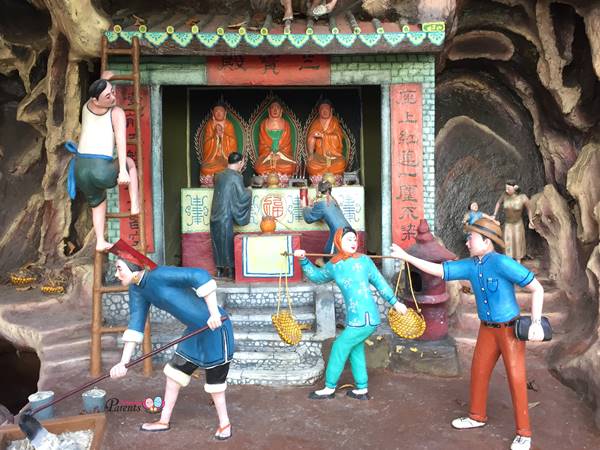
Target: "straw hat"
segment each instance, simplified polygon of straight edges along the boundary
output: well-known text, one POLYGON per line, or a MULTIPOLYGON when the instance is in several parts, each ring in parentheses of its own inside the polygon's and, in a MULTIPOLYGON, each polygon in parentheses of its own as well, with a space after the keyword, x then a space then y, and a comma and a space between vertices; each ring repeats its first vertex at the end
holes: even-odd
POLYGON ((465 225, 465 229, 468 233, 470 231, 478 233, 485 237, 490 239, 499 246, 504 249, 505 245, 502 235, 502 230, 499 224, 492 220, 482 217, 473 223, 465 225))

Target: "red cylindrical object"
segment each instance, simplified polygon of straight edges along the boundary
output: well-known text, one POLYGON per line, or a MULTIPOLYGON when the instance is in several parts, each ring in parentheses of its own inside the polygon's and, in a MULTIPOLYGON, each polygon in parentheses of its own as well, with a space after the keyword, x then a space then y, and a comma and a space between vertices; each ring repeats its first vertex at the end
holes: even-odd
POLYGON ((308 205, 308 187, 302 186, 304 187, 300 187, 299 195, 300 197, 300 203, 302 207, 304 207, 308 205))

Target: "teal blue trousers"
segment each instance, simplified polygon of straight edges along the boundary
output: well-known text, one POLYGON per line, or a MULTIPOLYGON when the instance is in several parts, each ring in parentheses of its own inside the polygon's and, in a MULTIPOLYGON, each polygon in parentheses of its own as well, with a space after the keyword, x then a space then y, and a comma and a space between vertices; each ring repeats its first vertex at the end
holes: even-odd
POLYGON ((325 384, 327 388, 335 388, 343 370, 347 360, 350 359, 351 368, 355 383, 357 389, 364 389, 368 387, 368 378, 364 346, 364 341, 376 330, 376 326, 366 325, 361 327, 347 327, 334 341, 327 366, 325 377, 325 384))

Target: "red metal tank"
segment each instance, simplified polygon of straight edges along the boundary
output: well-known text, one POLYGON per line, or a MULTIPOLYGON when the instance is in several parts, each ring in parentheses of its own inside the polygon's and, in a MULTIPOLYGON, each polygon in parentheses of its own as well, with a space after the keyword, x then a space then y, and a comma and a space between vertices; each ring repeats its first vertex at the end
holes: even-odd
MULTIPOLYGON (((422 310, 427 326, 421 340, 442 340, 448 335, 448 318, 446 301, 450 298, 446 291, 446 283, 441 279, 423 272, 415 267, 410 266, 413 289, 418 303, 422 310)), ((422 218, 417 229, 416 243, 405 250, 410 254, 418 258, 437 263, 457 259, 457 256, 438 243, 430 231, 428 222, 422 218)), ((407 277, 406 278, 404 301, 407 306, 414 305, 407 277)))

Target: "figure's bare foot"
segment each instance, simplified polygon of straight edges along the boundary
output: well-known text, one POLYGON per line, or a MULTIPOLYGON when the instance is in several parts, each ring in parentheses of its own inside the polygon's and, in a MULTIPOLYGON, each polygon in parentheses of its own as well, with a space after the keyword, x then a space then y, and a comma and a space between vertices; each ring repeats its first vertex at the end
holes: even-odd
POLYGON ((104 240, 101 241, 97 241, 96 250, 97 251, 102 252, 106 252, 114 245, 104 240))
POLYGON ((138 215, 140 211, 140 208, 138 203, 137 202, 133 203, 132 201, 131 205, 130 212, 132 215, 138 215))
POLYGON ((164 422, 158 421, 155 422, 147 423, 142 424, 140 428, 141 431, 154 432, 166 431, 170 429, 170 424, 164 422))

